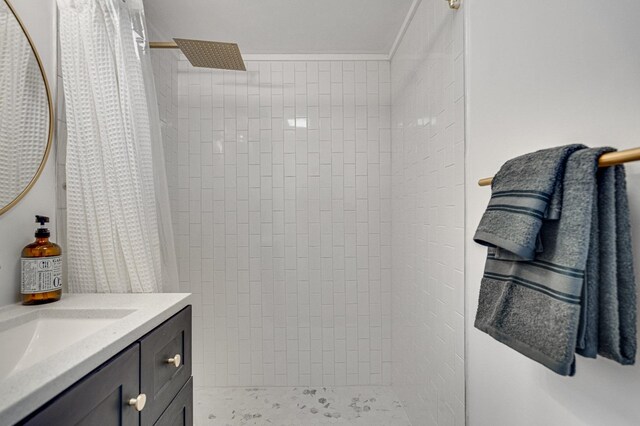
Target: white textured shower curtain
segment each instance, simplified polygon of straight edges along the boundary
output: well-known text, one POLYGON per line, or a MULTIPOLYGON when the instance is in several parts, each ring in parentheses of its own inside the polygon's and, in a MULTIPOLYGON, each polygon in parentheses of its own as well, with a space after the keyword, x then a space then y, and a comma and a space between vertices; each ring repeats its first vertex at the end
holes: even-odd
POLYGON ((141 292, 176 291, 178 283, 176 260, 157 106, 145 27, 142 0, 58 0, 60 15, 60 47, 68 134, 66 168, 67 182, 67 257, 70 292, 141 292))

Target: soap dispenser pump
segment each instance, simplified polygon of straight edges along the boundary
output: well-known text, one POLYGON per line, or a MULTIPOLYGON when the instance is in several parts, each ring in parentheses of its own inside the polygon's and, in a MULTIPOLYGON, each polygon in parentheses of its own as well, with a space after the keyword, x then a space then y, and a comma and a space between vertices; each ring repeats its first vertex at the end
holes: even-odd
POLYGON ((21 284, 22 304, 27 305, 42 304, 56 301, 61 298, 62 288, 62 252, 61 247, 54 243, 49 241, 50 233, 44 224, 49 222, 49 217, 36 215, 36 220, 40 225, 35 234, 36 240, 22 249, 21 268, 21 284))

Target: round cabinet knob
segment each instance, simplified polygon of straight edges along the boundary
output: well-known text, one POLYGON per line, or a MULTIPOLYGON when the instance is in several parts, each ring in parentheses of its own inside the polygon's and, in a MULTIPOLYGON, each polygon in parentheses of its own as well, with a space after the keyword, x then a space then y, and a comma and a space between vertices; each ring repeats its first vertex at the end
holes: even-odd
POLYGON ((142 411, 144 408, 146 404, 146 395, 143 393, 134 398, 131 398, 128 402, 129 405, 134 407, 137 411, 142 411))
POLYGON ((176 368, 180 366, 181 364, 181 358, 180 354, 177 354, 173 356, 175 357, 169 358, 165 361, 169 364, 173 364, 176 368))

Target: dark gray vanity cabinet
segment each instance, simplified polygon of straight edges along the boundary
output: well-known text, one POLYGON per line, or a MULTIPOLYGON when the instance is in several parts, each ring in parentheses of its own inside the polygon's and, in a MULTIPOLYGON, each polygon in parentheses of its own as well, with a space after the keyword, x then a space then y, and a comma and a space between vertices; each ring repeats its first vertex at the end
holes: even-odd
POLYGON ((114 358, 100 367, 67 390, 39 411, 23 424, 31 426, 72 425, 84 426, 107 425, 114 425, 131 426, 139 424, 139 416, 135 408, 128 405, 128 398, 139 396, 139 345, 136 343, 114 358))
POLYGON ((191 306, 188 306, 82 379, 34 413, 19 423, 20 425, 37 426, 77 425, 86 426, 182 425, 189 426, 193 424, 193 395, 191 355, 191 306))
POLYGON ((188 426, 193 424, 193 379, 190 377, 188 381, 161 416, 155 423, 154 426, 188 426))
POLYGON ((146 394, 146 408, 140 412, 141 425, 146 426, 154 425, 158 419, 187 382, 192 375, 191 354, 191 307, 189 307, 177 314, 140 340, 141 364, 141 393, 146 394))

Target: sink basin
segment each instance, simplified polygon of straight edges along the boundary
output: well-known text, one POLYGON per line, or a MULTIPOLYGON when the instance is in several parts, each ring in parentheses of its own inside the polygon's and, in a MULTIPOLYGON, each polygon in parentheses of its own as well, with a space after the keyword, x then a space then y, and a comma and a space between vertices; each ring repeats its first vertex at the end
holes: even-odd
POLYGON ((134 311, 125 309, 66 309, 46 308, 23 314, 13 318, 0 322, 0 340, 3 344, 2 354, 3 361, 0 365, 0 382, 4 379, 50 358, 51 362, 55 362, 55 355, 75 343, 97 332, 134 311))

